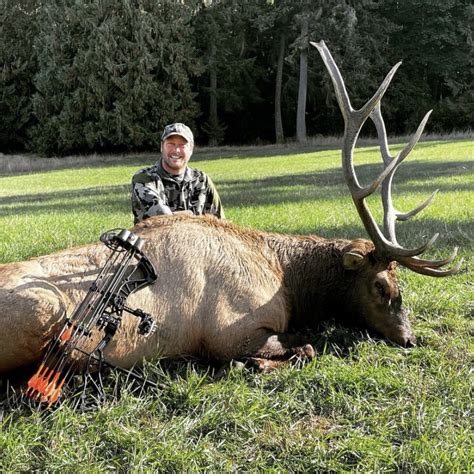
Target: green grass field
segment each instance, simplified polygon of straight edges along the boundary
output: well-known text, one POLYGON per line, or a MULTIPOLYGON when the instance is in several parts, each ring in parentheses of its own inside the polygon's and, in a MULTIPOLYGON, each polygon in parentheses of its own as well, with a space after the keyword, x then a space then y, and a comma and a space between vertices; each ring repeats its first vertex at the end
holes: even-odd
MULTIPOLYGON (((461 274, 438 280, 400 269, 399 276, 419 346, 404 350, 364 333, 328 324, 311 338, 318 353, 315 361, 262 374, 230 367, 216 367, 201 361, 181 361, 147 365, 143 372, 160 385, 144 389, 114 373, 107 382, 108 402, 90 412, 73 409, 74 399, 47 413, 32 412, 20 403, 5 401, 6 380, 0 381, 0 472, 38 471, 96 472, 113 471, 230 471, 313 472, 317 471, 436 472, 472 472, 474 456, 472 422, 473 291, 472 272, 474 249, 474 141, 433 141, 421 143, 399 169, 394 187, 394 204, 403 211, 415 206, 436 189, 441 190, 432 205, 411 222, 398 224, 399 240, 406 246, 416 246, 439 231, 441 235, 428 257, 446 255, 457 245, 465 261, 461 274)), ((353 238, 366 236, 344 184, 338 150, 311 151, 292 147, 225 150, 221 153, 196 152, 192 164, 210 174, 217 185, 229 220, 243 226, 278 232, 353 238)), ((107 160, 81 158, 77 164, 46 171, 0 174, 0 263, 10 262, 97 240, 104 230, 132 225, 128 188, 132 172, 158 158, 152 155, 130 155, 107 160)), ((356 153, 357 173, 365 184, 382 169, 376 147, 359 148, 356 153)), ((382 219, 378 195, 369 199, 374 215, 382 219)))

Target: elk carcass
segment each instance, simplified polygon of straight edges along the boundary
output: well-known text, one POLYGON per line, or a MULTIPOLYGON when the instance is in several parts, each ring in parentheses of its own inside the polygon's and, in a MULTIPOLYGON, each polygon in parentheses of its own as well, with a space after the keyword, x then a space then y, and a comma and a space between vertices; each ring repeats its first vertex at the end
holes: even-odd
MULTIPOLYGON (((156 333, 146 338, 139 336, 135 319, 125 315, 119 330, 104 354, 109 363, 128 368, 146 358, 194 355, 225 360, 247 356, 281 360, 295 354, 312 356, 312 348, 291 334, 300 328, 312 326, 329 317, 345 321, 361 322, 397 344, 407 347, 416 343, 402 300, 395 273, 397 263, 419 273, 432 276, 447 276, 457 272, 461 264, 442 270, 454 260, 456 251, 448 259, 433 261, 418 258, 435 240, 415 249, 402 248, 396 241, 395 221, 409 218, 427 205, 431 198, 412 212, 403 214, 394 209, 391 200, 391 184, 394 172, 419 139, 427 117, 423 121, 411 142, 395 157, 390 157, 379 103, 398 65, 389 74, 373 97, 359 111, 352 108, 341 75, 325 44, 316 44, 334 83, 345 126, 342 160, 344 175, 360 217, 372 241, 366 240, 324 239, 319 237, 282 235, 245 229, 211 217, 175 215, 150 218, 135 226, 133 231, 145 240, 144 252, 159 273, 156 283, 131 295, 129 304, 151 314, 157 325, 156 333), (361 128, 369 117, 375 122, 380 138, 385 171, 366 188, 359 184, 353 165, 353 150, 361 128), (379 230, 364 200, 381 184, 384 210, 384 231, 379 230)), ((83 298, 108 256, 102 244, 94 244, 19 263, 0 265, 0 371, 7 371, 37 361, 50 338, 60 330, 65 318, 83 298)))

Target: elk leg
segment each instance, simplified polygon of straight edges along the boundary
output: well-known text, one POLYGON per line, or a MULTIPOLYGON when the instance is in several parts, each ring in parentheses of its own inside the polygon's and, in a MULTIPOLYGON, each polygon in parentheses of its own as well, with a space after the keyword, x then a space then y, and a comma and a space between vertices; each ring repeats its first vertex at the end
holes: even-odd
POLYGON ((311 359, 315 357, 315 351, 311 345, 303 342, 300 336, 289 334, 276 334, 268 332, 254 341, 252 345, 257 348, 250 352, 247 361, 250 365, 260 370, 265 371, 273 369, 286 363, 292 359, 311 359))

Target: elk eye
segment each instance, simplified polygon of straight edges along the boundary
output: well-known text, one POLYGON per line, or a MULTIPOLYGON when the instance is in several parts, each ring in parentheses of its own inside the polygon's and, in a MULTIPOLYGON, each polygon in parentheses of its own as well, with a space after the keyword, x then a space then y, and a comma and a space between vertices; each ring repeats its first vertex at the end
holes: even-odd
POLYGON ((383 284, 378 281, 375 282, 375 287, 377 291, 382 298, 385 298, 385 289, 383 284))

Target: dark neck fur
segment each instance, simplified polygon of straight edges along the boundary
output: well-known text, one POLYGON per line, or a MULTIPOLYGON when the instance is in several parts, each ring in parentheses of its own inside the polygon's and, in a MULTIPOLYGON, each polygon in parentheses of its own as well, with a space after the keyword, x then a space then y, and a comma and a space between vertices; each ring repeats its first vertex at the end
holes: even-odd
POLYGON ((293 236, 273 235, 268 238, 267 243, 278 254, 284 274, 284 283, 288 293, 292 315, 290 323, 291 328, 296 329, 314 326, 320 321, 334 317, 342 317, 345 311, 342 302, 347 301, 347 293, 351 291, 354 274, 343 269, 342 262, 343 251, 352 243, 348 240, 329 240, 317 237, 301 237, 293 236))

